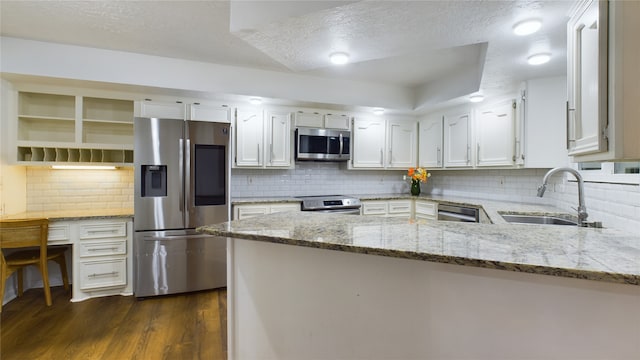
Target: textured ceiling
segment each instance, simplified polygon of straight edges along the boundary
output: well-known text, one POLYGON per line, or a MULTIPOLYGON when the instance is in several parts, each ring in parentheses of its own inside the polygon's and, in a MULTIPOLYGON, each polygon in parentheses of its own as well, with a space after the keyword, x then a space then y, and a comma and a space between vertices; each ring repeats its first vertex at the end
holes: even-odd
POLYGON ((564 74, 566 61, 565 25, 571 1, 295 1, 81 1, 0 1, 0 33, 4 36, 116 50, 306 75, 400 85, 418 91, 468 73, 467 86, 452 90, 444 101, 478 91, 490 96, 514 89, 520 81, 530 78, 564 74), (532 17, 543 19, 542 31, 527 37, 517 37, 510 32, 513 24, 523 19, 532 17), (551 53, 553 58, 550 63, 537 67, 526 65, 526 57, 537 49, 551 53), (342 67, 330 67, 327 56, 334 51, 346 51, 351 55, 352 63, 342 67), (479 78, 473 71, 482 71, 479 78))

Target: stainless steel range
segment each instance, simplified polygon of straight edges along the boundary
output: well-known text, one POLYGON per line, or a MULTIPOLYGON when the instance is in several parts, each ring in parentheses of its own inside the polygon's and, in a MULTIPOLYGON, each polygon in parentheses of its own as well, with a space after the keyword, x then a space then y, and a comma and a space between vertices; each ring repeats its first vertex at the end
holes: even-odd
POLYGON ((302 196, 296 197, 302 200, 301 211, 310 211, 346 214, 353 215, 359 215, 360 213, 361 202, 358 198, 341 195, 326 195, 321 196, 302 196))

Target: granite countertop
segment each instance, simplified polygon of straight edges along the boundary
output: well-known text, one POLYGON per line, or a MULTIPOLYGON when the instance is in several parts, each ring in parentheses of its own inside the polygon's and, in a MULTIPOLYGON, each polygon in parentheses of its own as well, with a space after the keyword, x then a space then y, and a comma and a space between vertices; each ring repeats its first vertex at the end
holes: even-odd
POLYGON ((133 209, 129 208, 120 209, 95 209, 73 210, 62 210, 40 211, 31 211, 4 216, 0 217, 0 220, 11 219, 22 219, 43 218, 47 218, 51 221, 64 221, 87 220, 92 220, 116 218, 126 218, 133 217, 133 209))
MULTIPOLYGON (((289 212, 261 216, 200 227, 199 231, 219 236, 351 252, 513 271, 636 285, 640 285, 640 235, 626 233, 615 229, 601 229, 566 226, 497 223, 491 224, 467 223, 427 220, 411 220, 399 218, 367 216, 351 216, 300 212, 293 214, 289 212)), ((476 201, 482 203, 488 213, 498 210, 482 201, 476 201)), ((531 205, 531 209, 546 210, 545 206, 531 205)))

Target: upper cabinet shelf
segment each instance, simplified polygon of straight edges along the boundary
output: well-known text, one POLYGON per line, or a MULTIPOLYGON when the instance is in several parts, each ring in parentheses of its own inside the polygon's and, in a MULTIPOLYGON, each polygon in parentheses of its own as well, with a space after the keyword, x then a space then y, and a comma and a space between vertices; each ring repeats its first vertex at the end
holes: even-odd
POLYGON ((37 164, 90 162, 108 163, 118 165, 128 165, 132 164, 133 136, 133 101, 127 100, 42 93, 18 91, 17 96, 16 136, 15 159, 20 164, 37 164))

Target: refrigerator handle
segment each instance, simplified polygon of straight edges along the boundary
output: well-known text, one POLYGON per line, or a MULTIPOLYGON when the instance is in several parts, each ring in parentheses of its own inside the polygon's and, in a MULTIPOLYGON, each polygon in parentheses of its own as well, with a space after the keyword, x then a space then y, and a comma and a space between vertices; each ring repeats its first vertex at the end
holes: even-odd
MULTIPOLYGON (((186 144, 185 149, 186 153, 185 160, 185 168, 184 185, 185 199, 191 199, 192 194, 191 193, 192 188, 191 187, 191 143, 190 139, 186 139, 186 144)), ((190 223, 189 220, 190 208, 188 203, 184 203, 185 209, 185 226, 190 223)), ((191 201, 189 200, 189 204, 191 201)))
MULTIPOLYGON (((178 167, 180 172, 184 171, 184 148, 183 144, 184 140, 183 138, 179 139, 179 165, 178 167)), ((180 191, 179 200, 179 208, 180 212, 184 212, 184 191, 180 191)))

